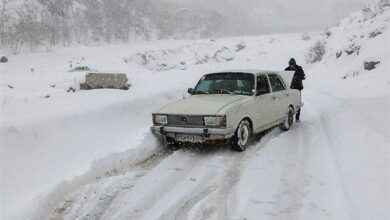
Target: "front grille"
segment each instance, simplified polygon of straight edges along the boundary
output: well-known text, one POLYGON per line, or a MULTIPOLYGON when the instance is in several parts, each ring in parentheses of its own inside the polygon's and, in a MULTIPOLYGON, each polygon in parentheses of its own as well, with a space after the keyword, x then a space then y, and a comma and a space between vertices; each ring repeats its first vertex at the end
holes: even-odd
POLYGON ((189 127, 187 126, 196 127, 204 127, 204 116, 194 115, 168 115, 168 125, 170 126, 189 127))

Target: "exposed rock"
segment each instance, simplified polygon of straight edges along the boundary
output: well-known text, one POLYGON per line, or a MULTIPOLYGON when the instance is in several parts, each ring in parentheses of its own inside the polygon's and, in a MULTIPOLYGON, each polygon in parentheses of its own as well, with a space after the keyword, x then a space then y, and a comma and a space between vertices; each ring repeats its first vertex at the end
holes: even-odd
MULTIPOLYGON (((93 89, 110 88, 115 89, 128 89, 128 79, 125 73, 90 73, 86 75, 86 79, 85 83, 81 83, 80 85, 80 89, 84 90, 93 89)), ((69 88, 68 92, 75 90, 74 88, 69 88)))
POLYGON ((302 40, 306 41, 311 40, 311 36, 309 34, 305 33, 301 36, 301 40, 302 40))
POLYGON ((236 50, 234 51, 238 52, 245 49, 247 46, 246 47, 245 43, 240 43, 236 45, 236 50))
POLYGON ((338 51, 340 52, 336 52, 336 58, 338 58, 342 55, 343 51, 338 51))
POLYGON ((371 61, 369 62, 364 62, 364 69, 369 71, 375 69, 377 64, 381 63, 379 62, 381 61, 371 61))
POLYGON ((8 62, 8 58, 6 56, 2 56, 0 59, 0 62, 3 63, 7 63, 8 62))

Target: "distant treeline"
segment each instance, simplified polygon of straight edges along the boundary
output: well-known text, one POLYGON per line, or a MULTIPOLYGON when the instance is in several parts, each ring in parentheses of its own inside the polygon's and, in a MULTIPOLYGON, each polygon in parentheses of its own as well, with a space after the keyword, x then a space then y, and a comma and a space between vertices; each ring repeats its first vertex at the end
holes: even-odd
POLYGON ((69 46, 74 44, 87 45, 102 43, 128 42, 140 40, 179 38, 195 38, 216 36, 224 20, 222 15, 214 11, 203 10, 200 14, 185 8, 178 10, 160 1, 140 0, 1 0, 1 26, 0 35, 2 48, 9 48, 13 53, 17 53, 23 48, 28 48, 32 51, 37 51, 43 48, 48 51, 57 46, 69 46))

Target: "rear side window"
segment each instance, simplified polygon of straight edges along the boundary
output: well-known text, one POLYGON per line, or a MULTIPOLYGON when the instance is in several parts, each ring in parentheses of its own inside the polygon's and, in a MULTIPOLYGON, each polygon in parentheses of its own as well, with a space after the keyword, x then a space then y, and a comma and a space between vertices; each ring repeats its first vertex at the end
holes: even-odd
POLYGON ((280 78, 278 78, 280 77, 274 74, 270 74, 272 75, 268 75, 270 81, 271 87, 273 92, 276 92, 285 90, 285 88, 280 78))
POLYGON ((267 77, 264 75, 259 75, 257 78, 257 88, 256 95, 260 95, 270 93, 270 89, 267 77))

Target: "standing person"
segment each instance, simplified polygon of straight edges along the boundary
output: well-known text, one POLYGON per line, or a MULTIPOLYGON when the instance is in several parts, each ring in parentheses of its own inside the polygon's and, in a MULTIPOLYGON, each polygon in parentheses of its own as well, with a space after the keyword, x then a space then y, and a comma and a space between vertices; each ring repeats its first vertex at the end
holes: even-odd
MULTIPOLYGON (((303 90, 303 85, 302 81, 306 78, 302 67, 296 64, 296 62, 294 58, 291 58, 289 61, 289 65, 286 69, 285 67, 285 71, 295 71, 290 88, 292 89, 296 89, 300 91, 303 90)), ((296 121, 300 121, 300 116, 301 110, 300 108, 296 114, 296 121)))

